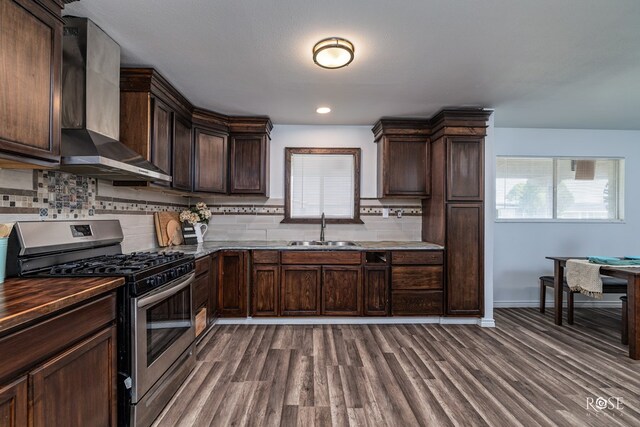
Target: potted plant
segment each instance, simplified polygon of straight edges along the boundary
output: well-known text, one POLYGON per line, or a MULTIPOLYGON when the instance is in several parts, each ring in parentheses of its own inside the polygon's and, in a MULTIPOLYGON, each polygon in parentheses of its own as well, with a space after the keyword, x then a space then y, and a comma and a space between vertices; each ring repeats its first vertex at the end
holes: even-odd
POLYGON ((198 243, 202 243, 206 232, 208 228, 208 223, 212 214, 205 202, 198 202, 195 206, 191 206, 187 209, 182 211, 180 214, 180 220, 183 222, 187 222, 193 225, 196 235, 198 243))

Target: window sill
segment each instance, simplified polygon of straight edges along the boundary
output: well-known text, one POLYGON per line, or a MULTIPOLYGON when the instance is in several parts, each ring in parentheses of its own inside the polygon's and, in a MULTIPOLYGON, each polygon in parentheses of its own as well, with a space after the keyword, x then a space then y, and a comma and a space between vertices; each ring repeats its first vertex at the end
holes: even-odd
POLYGON ((626 224, 625 220, 609 220, 587 219, 528 219, 524 218, 522 219, 495 219, 494 222, 497 223, 564 223, 587 224, 626 224))
MULTIPOLYGON (((321 224, 322 219, 318 218, 285 218, 279 223, 288 224, 321 224)), ((365 224, 360 218, 344 219, 330 219, 328 218, 324 220, 326 224, 365 224)))

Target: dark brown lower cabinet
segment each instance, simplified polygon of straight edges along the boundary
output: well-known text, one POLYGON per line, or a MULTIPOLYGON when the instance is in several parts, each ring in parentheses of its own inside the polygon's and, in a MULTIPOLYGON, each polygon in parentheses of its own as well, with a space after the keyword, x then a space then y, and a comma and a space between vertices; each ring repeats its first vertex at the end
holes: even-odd
POLYGON ((389 281, 388 283, 389 269, 387 266, 364 266, 364 299, 363 314, 367 316, 387 316, 389 313, 389 281))
POLYGON ((443 314, 443 291, 422 291, 400 290, 394 290, 392 293, 392 315, 413 315, 417 316, 430 315, 439 315, 443 314))
POLYGON ((40 322, 11 333, 0 338, 0 354, 4 355, 0 367, 0 426, 43 426, 47 425, 82 426, 117 426, 117 353, 115 320, 116 316, 116 298, 115 291, 79 306, 69 309, 40 322))
POLYGON ((7 385, 0 387, 0 426, 13 427, 19 427, 28 425, 28 396, 27 377, 24 376, 7 385))
POLYGON ((218 298, 220 317, 247 317, 246 277, 246 263, 247 251, 224 251, 219 253, 219 300, 218 298))
POLYGON ((447 237, 446 241, 447 253, 447 315, 470 315, 474 316, 483 315, 484 284, 483 257, 483 203, 456 203, 447 205, 447 237))
POLYGON ((251 314, 256 317, 265 316, 277 316, 279 313, 278 307, 280 282, 279 277, 279 265, 265 265, 257 264, 253 266, 252 279, 252 307, 251 314))
POLYGON ((218 293, 219 285, 219 260, 218 255, 219 254, 215 253, 211 255, 210 270, 209 269, 210 284, 210 297, 208 315, 208 324, 212 324, 215 320, 220 315, 219 310, 218 299, 219 291, 218 293))
POLYGON ((99 332, 29 373, 32 419, 33 426, 46 426, 54 422, 60 425, 116 425, 116 360, 115 353, 116 327, 112 326, 99 332))
POLYGON ((193 308, 195 315, 195 333, 196 337, 201 336, 206 329, 209 323, 209 317, 210 285, 210 278, 208 269, 206 273, 196 278, 193 285, 193 308))
POLYGON ((362 272, 361 267, 341 266, 324 266, 322 269, 322 315, 350 316, 356 316, 362 314, 362 272))
POLYGON ((306 315, 319 315, 321 311, 320 296, 321 272, 321 266, 298 266, 289 265, 282 266, 281 273, 280 308, 281 315, 286 316, 291 315, 295 316, 306 315))

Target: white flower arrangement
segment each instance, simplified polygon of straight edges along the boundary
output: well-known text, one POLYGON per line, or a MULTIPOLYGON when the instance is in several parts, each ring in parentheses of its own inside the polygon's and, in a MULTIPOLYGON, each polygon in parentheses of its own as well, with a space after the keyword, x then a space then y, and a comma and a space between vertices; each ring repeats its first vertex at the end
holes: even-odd
POLYGON ((200 202, 193 206, 189 207, 187 210, 183 210, 180 214, 180 221, 187 222, 193 225, 199 223, 203 223, 208 224, 211 216, 211 212, 207 206, 204 202, 200 202))

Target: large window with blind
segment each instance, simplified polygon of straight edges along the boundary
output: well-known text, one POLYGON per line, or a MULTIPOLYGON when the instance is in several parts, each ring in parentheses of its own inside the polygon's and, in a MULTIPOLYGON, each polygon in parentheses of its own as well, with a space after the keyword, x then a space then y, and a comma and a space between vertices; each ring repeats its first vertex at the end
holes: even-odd
POLYGON ((346 223, 361 222, 359 218, 360 184, 360 148, 285 148, 285 217, 284 222, 318 222, 323 213, 329 222, 346 223))
POLYGON ((554 157, 498 157, 496 164, 496 219, 501 220, 549 220, 618 221, 624 219, 624 159, 616 158, 576 158, 554 157))

